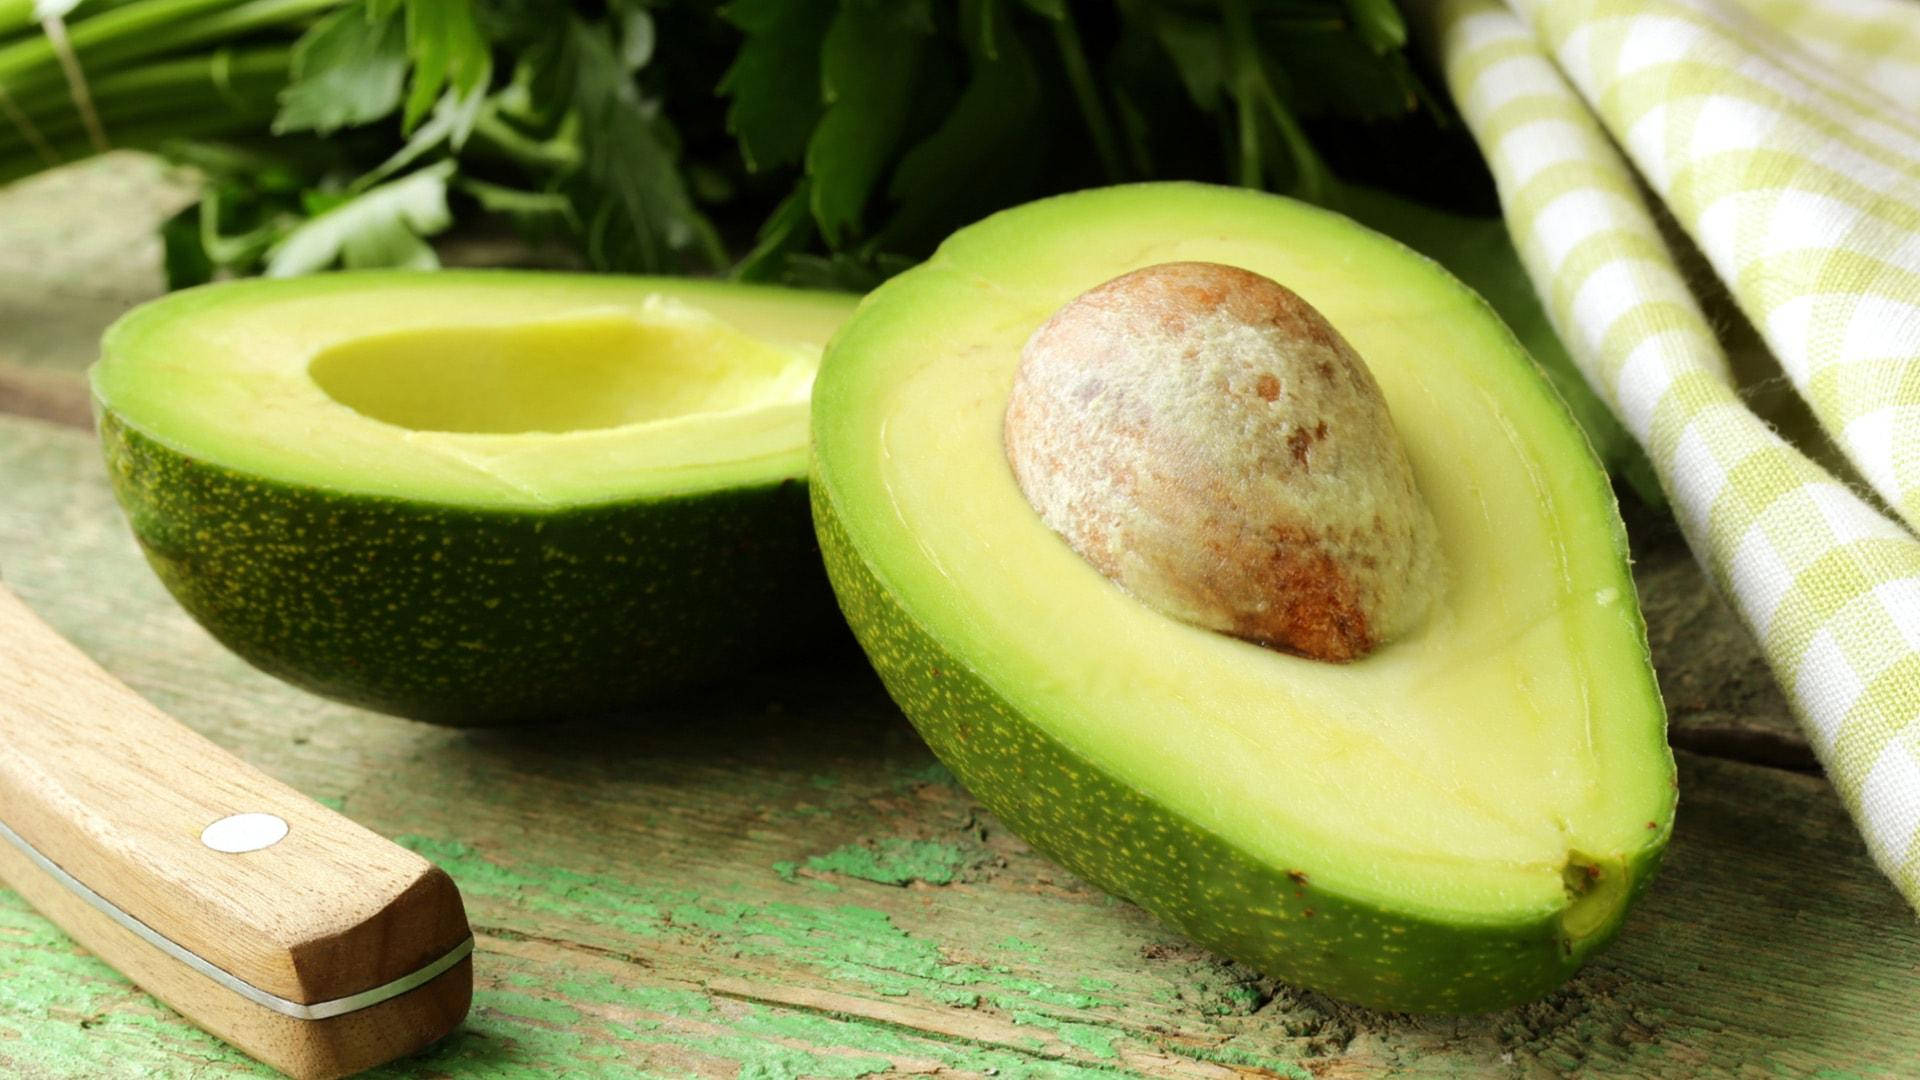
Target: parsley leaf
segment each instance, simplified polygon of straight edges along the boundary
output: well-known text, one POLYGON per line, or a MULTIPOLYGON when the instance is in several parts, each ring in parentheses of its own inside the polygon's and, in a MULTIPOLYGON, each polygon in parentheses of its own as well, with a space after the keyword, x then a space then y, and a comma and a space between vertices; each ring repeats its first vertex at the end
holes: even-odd
POLYGON ((455 163, 448 159, 334 205, 288 233, 268 253, 265 274, 271 277, 294 276, 327 268, 338 262, 350 268, 397 267, 420 269, 438 267, 438 260, 423 238, 444 230, 452 221, 447 202, 448 182, 455 172, 455 163))
POLYGON ((389 16, 375 18, 365 10, 349 7, 322 18, 292 49, 291 83, 280 94, 280 110, 271 128, 276 134, 301 131, 328 134, 340 128, 365 124, 391 114, 399 105, 408 62, 400 21, 389 16))
POLYGON ((837 7, 835 0, 736 0, 722 11, 728 21, 746 35, 718 87, 731 100, 726 116, 727 130, 736 137, 747 168, 760 173, 798 162, 825 107, 821 92, 820 60, 822 42, 837 7))
POLYGON ((678 264, 713 270, 726 261, 716 231, 693 204, 677 161, 677 136, 660 112, 659 102, 644 99, 617 54, 607 28, 570 17, 566 26, 561 65, 568 71, 571 108, 580 121, 579 141, 584 155, 582 184, 578 188, 590 262, 604 268, 660 268, 678 264))
POLYGON ((492 77, 492 52, 476 21, 472 0, 368 0, 367 9, 371 17, 389 16, 395 7, 404 2, 407 53, 412 65, 412 77, 407 92, 402 132, 411 132, 440 97, 443 88, 450 88, 460 99, 484 92, 492 77))
POLYGON ((822 90, 828 106, 806 147, 805 168, 811 183, 811 208, 824 239, 833 248, 846 247, 860 230, 865 206, 904 134, 928 37, 913 9, 917 8, 931 24, 926 1, 917 4, 881 5, 846 4, 836 16, 823 42, 821 60, 822 90))

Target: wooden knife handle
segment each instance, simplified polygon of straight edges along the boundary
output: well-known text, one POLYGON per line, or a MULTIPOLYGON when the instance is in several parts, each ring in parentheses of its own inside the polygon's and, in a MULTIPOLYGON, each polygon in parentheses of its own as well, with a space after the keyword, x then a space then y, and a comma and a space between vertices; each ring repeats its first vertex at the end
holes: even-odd
POLYGON ((259 772, 167 717, 70 645, 0 585, 0 878, 92 952, 207 1031, 301 1080, 347 1075, 421 1049, 458 1026, 470 1003, 472 938, 456 886, 440 869, 259 772))

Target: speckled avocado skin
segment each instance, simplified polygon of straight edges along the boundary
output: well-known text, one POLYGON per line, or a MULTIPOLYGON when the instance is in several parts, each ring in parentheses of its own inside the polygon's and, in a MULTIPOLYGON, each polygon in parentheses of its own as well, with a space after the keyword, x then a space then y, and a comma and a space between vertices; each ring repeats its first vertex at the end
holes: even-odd
POLYGON ((453 725, 484 725, 552 719, 620 710, 821 638, 837 622, 807 520, 803 482, 541 512, 489 510, 338 492, 250 476, 183 455, 128 425, 109 410, 101 412, 100 429, 113 488, 150 563, 179 602, 221 642, 261 669, 320 694, 381 711, 453 725))
MULTIPOLYGON (((1392 1011, 1463 1013, 1491 1010, 1535 999, 1556 987, 1617 933, 1618 922, 1575 942, 1562 933, 1559 910, 1522 923, 1476 925, 1414 919, 1333 893, 1296 868, 1264 864, 1094 767, 1013 709, 980 676, 941 647, 894 598, 851 543, 836 510, 831 488, 816 471, 809 488, 821 552, 843 613, 894 699, 937 755, 987 808, 1035 848, 1106 891, 1128 898, 1199 943, 1281 978, 1369 1007, 1392 1011)), ((1630 901, 1649 881, 1665 844, 1655 842, 1627 862, 1630 901)))

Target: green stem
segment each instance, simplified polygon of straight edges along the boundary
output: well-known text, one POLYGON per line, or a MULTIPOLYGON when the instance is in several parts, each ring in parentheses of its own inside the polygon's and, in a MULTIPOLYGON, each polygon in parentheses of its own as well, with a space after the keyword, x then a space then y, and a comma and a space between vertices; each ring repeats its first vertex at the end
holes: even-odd
POLYGON ((1337 196, 1337 186, 1330 172, 1293 114, 1271 93, 1268 100, 1269 115, 1286 139, 1295 166, 1297 195, 1304 200, 1324 205, 1337 196))
POLYGON ((1259 124, 1259 102, 1271 92, 1254 46, 1251 13, 1244 0, 1222 0, 1223 27, 1229 51, 1228 61, 1237 129, 1236 180, 1241 186, 1257 188, 1265 186, 1264 163, 1262 159, 1259 124))
POLYGON ((21 34, 38 26, 34 16, 34 0, 0 0, 0 41, 17 34, 21 34))
MULTIPOLYGON (((238 4, 224 0, 225 8, 191 21, 171 26, 145 37, 117 37, 97 50, 96 59, 109 65, 208 43, 239 39, 247 35, 278 27, 303 29, 316 16, 343 5, 350 0, 251 0, 238 4)), ((146 3, 164 2, 160 0, 142 0, 146 3)))
MULTIPOLYGON (((157 35, 167 27, 206 11, 233 5, 236 0, 145 0, 72 25, 68 37, 76 56, 85 64, 99 44, 121 38, 137 40, 157 35)), ((42 69, 57 71, 57 55, 51 42, 42 34, 0 48, 0 81, 12 86, 16 77, 26 72, 42 69)))
POLYGON ((1230 49, 1230 66, 1239 132, 1238 161, 1239 183, 1246 187, 1264 187, 1266 178, 1259 137, 1259 123, 1263 115, 1274 124, 1286 146, 1293 166, 1293 194, 1309 201, 1318 202, 1330 194, 1330 175, 1290 111, 1280 99, 1267 72, 1266 59, 1258 48, 1252 15, 1247 0, 1222 0, 1223 23, 1230 49))
MULTIPOLYGON (((0 0, 0 43, 11 37, 41 33, 40 22, 35 13, 36 0, 0 0)), ((106 11, 132 3, 137 0, 81 0, 80 4, 64 18, 70 28, 84 20, 92 18, 106 11)))
POLYGON ((1054 31, 1064 70, 1085 122, 1106 176, 1110 182, 1123 181, 1127 175, 1112 122, 1095 82, 1070 9, 1063 6, 1062 18, 1054 22, 1054 31))
MULTIPOLYGON (((187 116, 170 116, 162 120, 123 128, 114 133, 115 146, 138 149, 152 149, 174 139, 188 139, 256 131, 271 119, 274 110, 268 108, 254 115, 242 112, 215 113, 187 116)), ((46 166, 34 155, 0 150, 0 185, 42 171, 46 166)), ((72 161, 91 156, 92 148, 85 134, 78 137, 55 141, 55 148, 65 160, 72 161)))
POLYGON ((4 89, 0 89, 0 117, 8 121, 10 128, 0 127, 0 137, 8 137, 29 147, 49 167, 58 164, 61 160, 56 150, 51 146, 35 124, 11 98, 5 95, 4 89))
MULTIPOLYGON (((76 56, 91 78, 133 61, 213 42, 229 40, 270 28, 301 26, 314 16, 347 2, 342 0, 138 0, 71 26, 69 36, 76 56)), ((42 83, 63 83, 55 54, 45 38, 35 38, 0 48, 0 81, 16 94, 40 89, 42 83)))
POLYGON ((582 158, 577 139, 565 131, 551 138, 541 141, 530 138, 499 117, 492 108, 483 111, 476 120, 472 135, 477 149, 490 150, 530 170, 569 173, 580 168, 582 158))
MULTIPOLYGON (((163 100, 185 88, 233 86, 237 96, 253 97, 254 84, 273 79, 284 86, 290 69, 291 49, 283 46, 270 46, 226 53, 196 54, 116 71, 89 81, 96 107, 106 111, 114 101, 143 100, 163 100)), ((38 123, 43 116, 57 116, 74 112, 63 83, 13 94, 19 108, 38 123)))
POLYGON ((1238 81, 1236 91, 1237 151, 1236 182, 1242 187, 1263 188, 1265 180, 1258 126, 1258 114, 1253 103, 1258 88, 1243 79, 1238 81))
MULTIPOLYGON (((286 50, 264 50, 228 61, 224 71, 200 57, 195 64, 180 63, 166 65, 164 70, 144 69, 125 73, 103 83, 94 103, 111 143, 122 144, 122 130, 142 128, 170 117, 181 123, 194 118, 271 113, 285 80, 288 61, 286 50)), ((86 133, 81 118, 70 108, 57 108, 32 118, 37 133, 57 146, 86 133)), ((0 160, 23 155, 30 149, 39 157, 39 150, 22 132, 0 127, 0 160)))
MULTIPOLYGON (((169 123, 183 124, 200 119, 271 114, 275 103, 273 95, 267 93, 256 100, 237 102, 225 95, 183 96, 171 101, 138 103, 103 112, 100 117, 112 148, 129 145, 125 132, 144 130, 169 123)), ((65 148, 76 140, 88 141, 90 134, 77 117, 65 117, 41 128, 41 135, 60 151, 60 162, 71 161, 76 156, 65 148)), ((31 147, 14 139, 0 139, 0 159, 21 156, 31 147)))

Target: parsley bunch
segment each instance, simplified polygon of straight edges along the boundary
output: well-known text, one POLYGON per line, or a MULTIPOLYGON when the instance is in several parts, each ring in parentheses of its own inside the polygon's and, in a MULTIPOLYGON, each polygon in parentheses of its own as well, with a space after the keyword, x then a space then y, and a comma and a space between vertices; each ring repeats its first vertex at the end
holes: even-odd
POLYGON ((1051 192, 1128 179, 1187 177, 1257 185, 1324 201, 1338 193, 1328 162, 1386 130, 1440 131, 1440 112, 1405 57, 1406 28, 1390 0, 659 0, 0 0, 0 181, 95 150, 66 62, 37 17, 51 10, 63 17, 73 60, 109 143, 160 149, 207 176, 206 199, 168 227, 169 265, 177 285, 224 273, 296 273, 328 266, 432 265, 427 238, 461 218, 492 217, 572 249, 583 264, 612 271, 729 272, 741 277, 863 288, 923 256, 948 232, 997 208, 1051 192))

